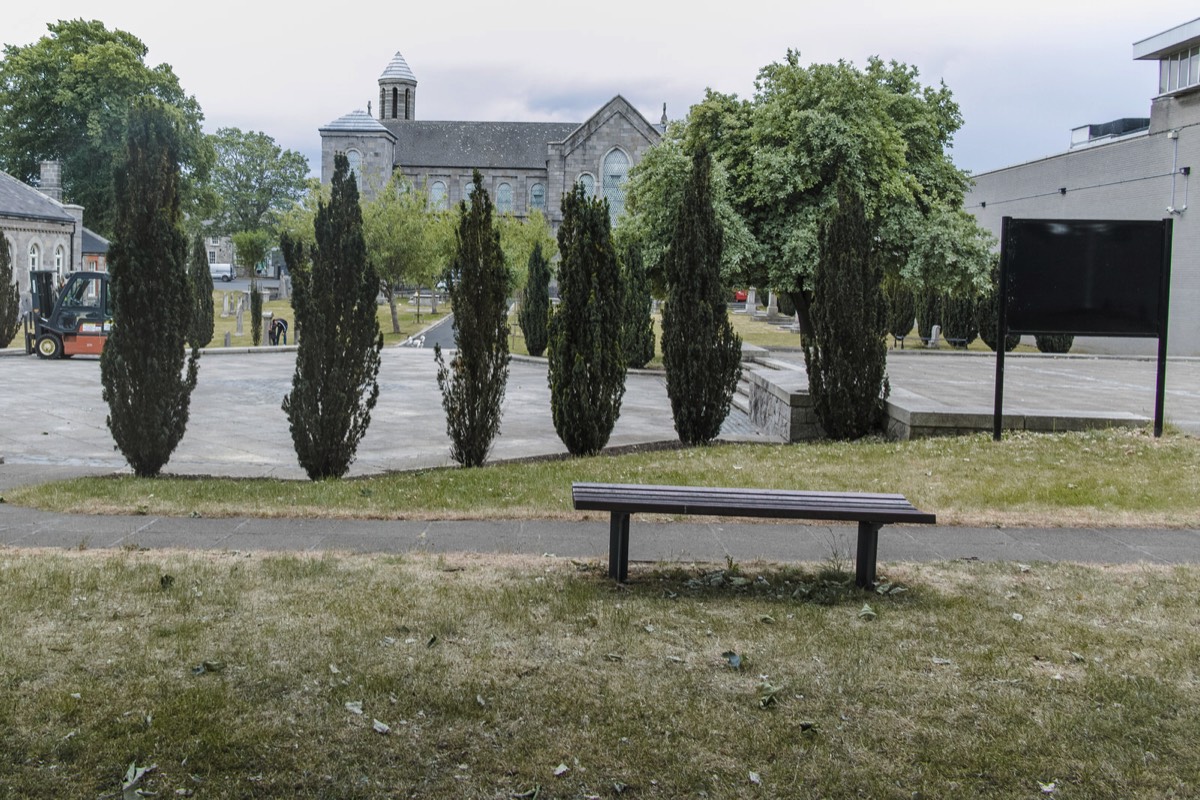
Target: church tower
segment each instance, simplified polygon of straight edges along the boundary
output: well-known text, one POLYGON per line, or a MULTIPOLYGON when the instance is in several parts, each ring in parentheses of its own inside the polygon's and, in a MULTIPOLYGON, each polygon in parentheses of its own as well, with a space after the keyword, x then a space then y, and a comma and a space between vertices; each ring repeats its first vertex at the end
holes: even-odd
POLYGON ((378 79, 380 89, 379 106, 379 121, 384 122, 395 120, 415 120, 415 101, 417 81, 401 52, 397 52, 378 79))

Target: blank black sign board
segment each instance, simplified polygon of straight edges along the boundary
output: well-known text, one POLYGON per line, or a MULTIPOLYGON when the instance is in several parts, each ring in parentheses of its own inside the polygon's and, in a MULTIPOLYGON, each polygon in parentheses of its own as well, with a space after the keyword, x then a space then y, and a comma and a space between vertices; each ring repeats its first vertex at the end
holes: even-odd
MULTIPOLYGON (((1002 223, 1000 276, 999 343, 1009 334, 1062 334, 1158 338, 1159 351, 1154 435, 1161 436, 1165 382, 1171 251, 1172 221, 1018 219, 1005 216, 1002 223)), ((997 349, 996 399, 994 413, 994 440, 1001 438, 1004 350, 997 349)))

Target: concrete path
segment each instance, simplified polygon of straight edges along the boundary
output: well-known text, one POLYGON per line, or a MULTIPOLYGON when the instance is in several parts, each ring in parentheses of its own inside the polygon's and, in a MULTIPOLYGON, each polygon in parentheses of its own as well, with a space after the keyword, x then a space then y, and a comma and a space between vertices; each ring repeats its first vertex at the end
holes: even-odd
MULTIPOLYGON (((608 521, 601 516, 586 522, 527 521, 469 522, 195 519, 57 515, 0 505, 0 546, 99 547, 131 546, 274 550, 402 551, 531 553, 586 558, 606 555, 608 521)), ((15 356, 0 359, 0 492, 20 484, 85 475, 128 471, 107 430, 96 358, 51 362, 15 356)), ((267 352, 212 351, 204 356, 187 433, 165 471, 172 474, 301 478, 280 402, 290 388, 295 348, 274 348, 267 352)), ((1200 563, 1200 530, 967 529, 929 526, 885 528, 880 539, 880 561, 977 558, 980 560, 1200 563)), ((451 464, 431 350, 391 347, 384 351, 380 400, 352 473, 358 475, 451 464)), ((836 556, 849 563, 855 530, 847 526, 635 521, 630 552, 634 561, 754 559, 824 561, 836 556)), ((1153 362, 1139 359, 1077 357, 1052 359, 1034 356, 1010 358, 1005 390, 1012 402, 1091 406, 1142 414, 1153 405, 1153 362)), ((492 456, 496 460, 562 453, 563 448, 553 430, 544 360, 513 359, 502 428, 492 456)), ((990 404, 992 362, 986 357, 958 354, 894 354, 888 359, 892 384, 944 404, 990 404)), ((662 373, 631 373, 612 447, 675 440, 662 373)), ((1170 422, 1200 433, 1200 361, 1180 358, 1169 365, 1167 412, 1170 422)))

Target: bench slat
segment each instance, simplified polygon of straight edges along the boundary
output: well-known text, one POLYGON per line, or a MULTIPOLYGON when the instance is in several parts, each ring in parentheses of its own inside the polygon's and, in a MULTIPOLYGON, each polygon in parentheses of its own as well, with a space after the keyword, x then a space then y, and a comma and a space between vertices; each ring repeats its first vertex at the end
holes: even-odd
POLYGON ((935 515, 920 511, 899 494, 812 492, 805 491, 611 484, 577 483, 572 486, 575 509, 587 510, 729 516, 765 517, 848 521, 934 523, 935 515))

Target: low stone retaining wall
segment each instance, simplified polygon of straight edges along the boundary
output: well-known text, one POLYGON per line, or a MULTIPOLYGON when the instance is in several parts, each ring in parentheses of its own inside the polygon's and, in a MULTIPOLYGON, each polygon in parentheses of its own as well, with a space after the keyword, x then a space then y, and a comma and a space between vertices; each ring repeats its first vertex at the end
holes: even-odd
POLYGON ((816 419, 808 389, 807 374, 800 370, 753 370, 748 373, 749 391, 749 414, 751 422, 761 433, 782 439, 788 442, 795 442, 821 438, 824 434, 816 419))

